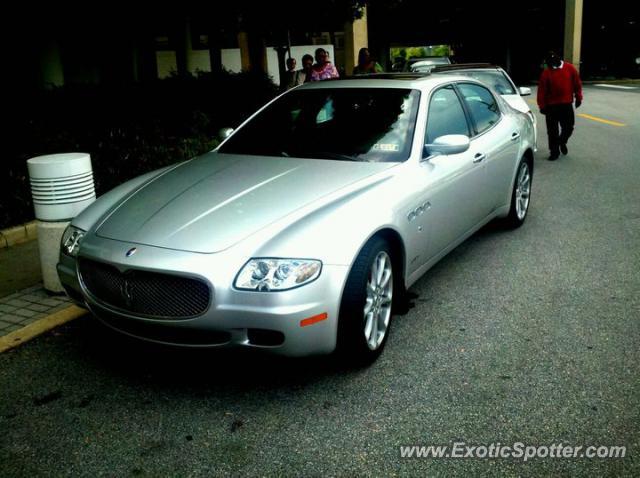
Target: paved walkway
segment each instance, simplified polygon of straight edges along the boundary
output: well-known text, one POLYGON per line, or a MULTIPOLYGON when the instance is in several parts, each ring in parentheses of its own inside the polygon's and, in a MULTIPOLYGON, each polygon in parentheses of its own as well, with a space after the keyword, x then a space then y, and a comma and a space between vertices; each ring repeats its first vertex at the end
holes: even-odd
POLYGON ((37 241, 30 242, 0 249, 0 338, 25 327, 49 315, 60 311, 71 306, 71 301, 64 295, 50 295, 43 287, 41 275, 38 245, 37 241))
POLYGON ((50 296, 41 285, 43 284, 39 284, 1 298, 0 299, 0 337, 9 334, 51 314, 58 312, 70 306, 71 302, 66 296, 60 295, 50 296))

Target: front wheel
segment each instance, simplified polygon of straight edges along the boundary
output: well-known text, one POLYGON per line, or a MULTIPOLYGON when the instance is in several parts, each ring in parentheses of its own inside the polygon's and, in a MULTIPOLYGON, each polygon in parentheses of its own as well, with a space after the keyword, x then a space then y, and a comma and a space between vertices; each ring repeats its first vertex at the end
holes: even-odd
POLYGON ((513 188, 509 213, 505 220, 507 226, 514 228, 520 227, 525 221, 528 211, 530 201, 532 178, 532 173, 530 164, 526 159, 522 159, 518 167, 513 188))
POLYGON ((380 354, 386 342, 389 333, 394 291, 394 277, 393 262, 388 244, 381 238, 373 238, 362 250, 354 263, 346 283, 340 308, 338 338, 339 351, 358 364, 367 364, 373 362, 380 354))

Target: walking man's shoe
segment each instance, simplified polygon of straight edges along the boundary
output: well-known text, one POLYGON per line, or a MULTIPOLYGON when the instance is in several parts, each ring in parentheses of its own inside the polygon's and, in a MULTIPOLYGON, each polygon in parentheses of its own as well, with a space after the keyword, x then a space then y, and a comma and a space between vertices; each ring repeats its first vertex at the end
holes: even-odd
POLYGON ((560 150, 564 156, 568 154, 568 149, 566 143, 560 145, 560 150))
POLYGON ((548 158, 549 161, 554 161, 558 159, 559 157, 559 153, 551 153, 549 157, 548 158))

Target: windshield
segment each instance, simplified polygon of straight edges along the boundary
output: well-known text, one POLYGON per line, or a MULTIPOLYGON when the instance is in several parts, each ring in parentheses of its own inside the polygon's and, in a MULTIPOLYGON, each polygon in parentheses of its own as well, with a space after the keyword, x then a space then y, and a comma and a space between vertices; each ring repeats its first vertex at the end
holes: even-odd
POLYGON ((499 95, 513 95, 517 94, 512 83, 501 71, 495 70, 488 71, 484 70, 468 70, 466 71, 451 71, 450 74, 459 74, 471 77, 486 84, 494 89, 499 95))
POLYGON ((275 101, 234 134, 219 148, 218 153, 347 160, 374 162, 400 162, 409 158, 419 100, 418 90, 387 88, 324 88, 294 90, 275 101))

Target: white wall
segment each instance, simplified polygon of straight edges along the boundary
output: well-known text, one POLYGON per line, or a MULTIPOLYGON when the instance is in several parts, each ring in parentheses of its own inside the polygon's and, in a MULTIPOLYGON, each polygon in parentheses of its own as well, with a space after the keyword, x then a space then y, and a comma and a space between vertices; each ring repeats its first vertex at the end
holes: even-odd
POLYGON ((207 72, 211 72, 211 66, 209 50, 192 50, 188 52, 188 68, 191 73, 195 73, 198 71, 207 72))
POLYGON ((231 49, 221 49, 221 58, 222 66, 227 70, 231 72, 241 72, 242 70, 241 53, 239 48, 235 48, 231 49))
MULTIPOLYGON (((172 72, 177 72, 177 67, 176 52, 172 50, 166 50, 156 52, 158 78, 165 78, 170 76, 172 72)), ((192 50, 188 52, 189 58, 188 57, 189 71, 192 73, 199 71, 207 72, 211 71, 211 66, 209 52, 208 50, 192 50)), ((238 72, 242 71, 240 48, 233 49, 222 49, 221 54, 222 66, 227 70, 233 72, 238 72)), ((277 69, 277 58, 276 60, 276 71, 277 69)))
MULTIPOLYGON (((170 76, 171 72, 177 71, 176 51, 157 51, 156 53, 158 72, 158 78, 164 78, 170 76)), ((208 50, 192 50, 188 52, 189 57, 188 62, 190 72, 194 73, 198 70, 206 72, 211 70, 209 52, 208 50)), ((329 44, 323 45, 300 45, 291 47, 291 56, 297 60, 297 67, 299 70, 302 66, 301 58, 306 54, 314 55, 316 48, 323 48, 328 51, 332 62, 335 62, 334 53, 334 46, 329 44)), ((239 48, 221 49, 221 57, 222 65, 226 70, 237 73, 242 71, 241 53, 239 48)), ((267 47, 267 65, 268 75, 272 77, 275 84, 279 84, 280 79, 279 77, 277 53, 273 47, 267 47)))
POLYGON ((170 76, 172 72, 176 72, 177 70, 176 51, 169 51, 163 50, 156 52, 158 78, 165 78, 170 76))

